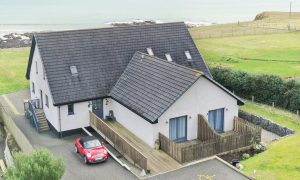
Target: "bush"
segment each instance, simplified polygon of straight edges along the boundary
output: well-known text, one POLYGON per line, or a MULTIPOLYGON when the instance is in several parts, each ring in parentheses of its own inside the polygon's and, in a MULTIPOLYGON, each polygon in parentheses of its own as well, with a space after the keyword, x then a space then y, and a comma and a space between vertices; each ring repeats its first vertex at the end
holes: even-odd
POLYGON ((14 166, 10 168, 5 172, 4 176, 6 180, 17 180, 21 179, 40 180, 60 180, 63 175, 65 170, 65 166, 63 161, 62 158, 56 159, 53 156, 49 151, 45 150, 40 150, 29 154, 23 153, 18 153, 14 154, 14 166))
POLYGON ((250 99, 254 96, 256 102, 262 103, 270 105, 274 102, 275 106, 289 110, 295 112, 299 110, 300 104, 300 84, 294 80, 284 80, 280 77, 275 75, 269 75, 265 74, 259 75, 253 75, 245 72, 237 71, 232 71, 231 69, 215 67, 216 68, 211 68, 211 72, 215 80, 221 84, 228 89, 235 92, 235 94, 241 97, 246 99, 250 99))
POLYGON ((242 158, 243 160, 251 158, 250 157, 250 155, 248 153, 244 153, 242 156, 242 158))

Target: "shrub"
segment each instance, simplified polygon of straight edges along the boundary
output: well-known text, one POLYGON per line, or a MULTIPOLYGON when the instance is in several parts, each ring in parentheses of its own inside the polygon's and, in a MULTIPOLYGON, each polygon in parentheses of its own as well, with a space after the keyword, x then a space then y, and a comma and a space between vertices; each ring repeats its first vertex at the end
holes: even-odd
POLYGON ((274 102, 276 106, 295 112, 295 111, 299 110, 300 104, 300 84, 294 80, 284 80, 280 77, 275 75, 269 75, 265 74, 257 75, 253 75, 245 72, 237 71, 232 71, 231 69, 215 67, 216 68, 211 68, 211 72, 215 80, 231 91, 233 91, 239 96, 246 99, 250 99, 254 96, 256 102, 262 103, 270 105, 274 102))
POLYGON ((59 180, 63 176, 65 168, 64 162, 63 162, 62 158, 56 159, 53 156, 49 151, 45 150, 39 150, 33 152, 29 154, 23 153, 18 153, 14 154, 14 166, 10 168, 5 172, 4 176, 6 180, 28 179, 33 180, 59 180))
POLYGON ((244 153, 242 156, 242 158, 243 160, 251 158, 250 157, 250 155, 248 153, 244 153))

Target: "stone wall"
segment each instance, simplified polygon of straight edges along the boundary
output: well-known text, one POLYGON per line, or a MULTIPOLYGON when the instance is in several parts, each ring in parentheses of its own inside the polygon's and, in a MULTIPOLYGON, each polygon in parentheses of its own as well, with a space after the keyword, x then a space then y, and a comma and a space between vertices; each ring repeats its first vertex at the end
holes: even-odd
POLYGON ((276 134, 281 137, 296 133, 294 131, 286 127, 280 125, 276 123, 262 117, 257 116, 247 112, 240 110, 238 115, 239 117, 252 123, 259 126, 264 129, 273 133, 276 134))

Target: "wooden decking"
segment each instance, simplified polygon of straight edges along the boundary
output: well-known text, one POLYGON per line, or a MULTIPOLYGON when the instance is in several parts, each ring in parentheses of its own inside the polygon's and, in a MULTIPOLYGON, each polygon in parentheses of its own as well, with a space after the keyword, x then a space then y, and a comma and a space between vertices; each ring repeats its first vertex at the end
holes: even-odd
POLYGON ((147 156, 148 168, 149 169, 151 174, 156 174, 176 169, 182 166, 178 162, 161 150, 156 150, 150 147, 140 139, 132 133, 119 123, 116 121, 106 121, 104 120, 106 123, 108 125, 113 129, 116 131, 124 138, 139 150, 146 156, 147 156))
MULTIPOLYGON (((91 115, 91 125, 97 132, 106 134, 104 133, 106 132, 101 132, 100 129, 99 125, 106 126, 110 129, 111 129, 121 137, 125 140, 125 142, 130 144, 133 148, 130 149, 138 150, 135 152, 139 153, 147 159, 147 169, 151 171, 150 172, 151 175, 158 174, 172 170, 182 167, 183 166, 167 154, 161 150, 156 150, 152 148, 145 143, 140 139, 119 123, 116 121, 109 121, 100 119, 92 114, 91 115), (103 121, 106 124, 102 124, 103 121)), ((105 129, 102 130, 105 131, 105 129)), ((147 133, 146 130, 145 133, 147 133)), ((124 150, 127 151, 127 149, 124 150)))

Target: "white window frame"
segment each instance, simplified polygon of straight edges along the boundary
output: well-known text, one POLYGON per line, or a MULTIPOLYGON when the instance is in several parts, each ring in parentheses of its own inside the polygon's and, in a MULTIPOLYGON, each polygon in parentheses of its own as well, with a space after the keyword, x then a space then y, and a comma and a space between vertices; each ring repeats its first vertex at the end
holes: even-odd
POLYGON ((49 109, 49 100, 47 95, 45 93, 45 104, 49 109))

